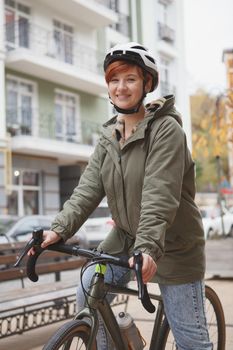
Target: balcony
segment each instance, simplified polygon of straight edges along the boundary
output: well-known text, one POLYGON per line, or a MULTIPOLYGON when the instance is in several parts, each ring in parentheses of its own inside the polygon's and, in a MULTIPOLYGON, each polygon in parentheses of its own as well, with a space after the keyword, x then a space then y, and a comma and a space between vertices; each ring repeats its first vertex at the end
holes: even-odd
POLYGON ((84 23, 90 27, 97 28, 106 26, 117 21, 117 16, 115 12, 109 8, 109 6, 103 2, 92 0, 61 0, 57 1, 51 0, 40 0, 46 7, 50 7, 51 9, 55 9, 65 16, 69 18, 74 18, 75 22, 79 21, 84 23))
POLYGON ((118 22, 113 24, 111 24, 108 26, 115 30, 124 35, 124 36, 131 37, 131 33, 130 18, 129 16, 121 13, 118 13, 118 22))
POLYGON ((171 5, 174 1, 175 0, 158 0, 159 3, 165 6, 171 5))
POLYGON ((54 115, 41 113, 36 110, 30 110, 26 111, 21 109, 12 110, 8 109, 6 113, 7 115, 7 131, 11 136, 11 147, 13 152, 24 154, 29 154, 35 156, 47 155, 46 157, 58 158, 59 164, 68 164, 75 161, 88 161, 89 158, 99 138, 101 128, 101 124, 86 120, 79 121, 76 126, 69 127, 69 125, 65 131, 63 126, 63 130, 58 128, 54 115))
POLYGON ((53 31, 49 31, 37 25, 26 23, 21 26, 16 22, 7 23, 6 30, 6 66, 9 68, 59 84, 74 88, 82 91, 96 95, 106 93, 106 85, 104 80, 102 67, 104 56, 102 52, 81 44, 73 40, 72 36, 60 37, 53 31), (15 27, 19 26, 18 35, 15 35, 15 27))
POLYGON ((173 44, 175 40, 175 31, 167 25, 163 23, 158 22, 158 33, 159 39, 167 42, 173 44))

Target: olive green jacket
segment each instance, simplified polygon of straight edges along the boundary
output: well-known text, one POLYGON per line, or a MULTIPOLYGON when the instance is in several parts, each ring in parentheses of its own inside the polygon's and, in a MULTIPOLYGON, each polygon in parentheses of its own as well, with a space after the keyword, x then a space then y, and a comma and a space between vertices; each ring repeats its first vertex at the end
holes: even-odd
POLYGON ((186 283, 200 279, 204 277, 205 264, 203 227, 200 213, 194 202, 195 191, 194 166, 186 141, 186 137, 181 125, 181 119, 174 106, 174 96, 167 96, 147 105, 146 117, 138 124, 135 132, 131 135, 121 148, 114 134, 116 117, 108 121, 104 126, 101 138, 81 178, 70 199, 64 204, 64 208, 57 216, 51 227, 65 240, 77 231, 106 194, 113 219, 116 225, 99 247, 103 251, 113 254, 132 254, 133 249, 138 249, 152 256, 158 265, 158 269, 155 280, 161 283, 169 284, 186 283))

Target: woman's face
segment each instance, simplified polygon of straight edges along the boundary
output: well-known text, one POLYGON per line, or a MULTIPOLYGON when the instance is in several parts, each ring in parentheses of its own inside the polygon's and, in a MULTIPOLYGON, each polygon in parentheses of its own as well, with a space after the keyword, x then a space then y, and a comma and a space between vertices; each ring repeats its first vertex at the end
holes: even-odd
POLYGON ((113 75, 108 84, 108 91, 111 99, 114 104, 123 109, 128 109, 135 106, 135 104, 139 101, 142 96, 143 90, 143 79, 139 74, 138 70, 136 66, 129 67, 128 70, 124 72, 118 72, 113 75))

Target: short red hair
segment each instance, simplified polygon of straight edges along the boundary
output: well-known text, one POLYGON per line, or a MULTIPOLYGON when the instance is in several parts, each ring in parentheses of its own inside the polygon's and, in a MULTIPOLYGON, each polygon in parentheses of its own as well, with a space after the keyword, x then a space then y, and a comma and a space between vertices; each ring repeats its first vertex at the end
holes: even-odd
POLYGON ((127 62, 123 60, 117 60, 109 65, 106 70, 105 75, 105 79, 107 83, 108 84, 114 75, 118 73, 125 72, 131 67, 136 67, 138 73, 141 78, 144 79, 143 71, 142 70, 138 65, 127 62))

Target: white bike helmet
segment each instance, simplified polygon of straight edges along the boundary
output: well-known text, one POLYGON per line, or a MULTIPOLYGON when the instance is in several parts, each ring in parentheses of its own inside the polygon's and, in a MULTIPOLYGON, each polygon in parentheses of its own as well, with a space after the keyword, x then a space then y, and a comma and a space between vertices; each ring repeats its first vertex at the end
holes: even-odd
POLYGON ((134 42, 127 43, 121 44, 116 45, 112 48, 110 50, 107 54, 104 61, 104 72, 107 68, 112 62, 120 60, 125 60, 133 63, 139 66, 145 71, 151 74, 153 79, 152 86, 150 92, 152 92, 158 85, 158 71, 155 59, 153 57, 147 48, 138 43, 134 42))

